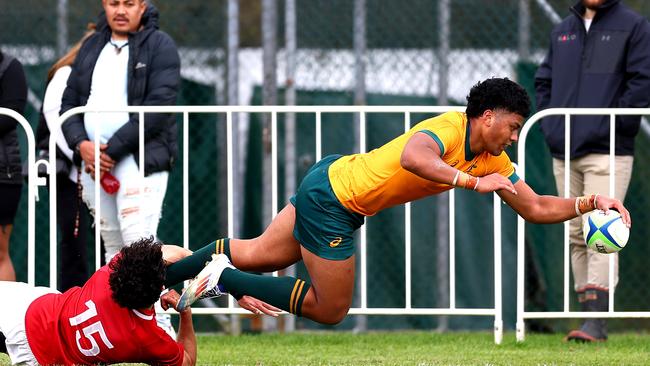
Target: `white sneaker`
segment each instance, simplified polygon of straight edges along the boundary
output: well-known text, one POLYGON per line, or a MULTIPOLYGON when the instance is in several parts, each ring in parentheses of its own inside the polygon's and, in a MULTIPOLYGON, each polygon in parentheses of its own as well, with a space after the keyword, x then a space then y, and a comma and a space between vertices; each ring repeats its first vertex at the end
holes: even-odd
POLYGON ((235 268, 230 262, 228 258, 225 254, 213 254, 212 259, 190 283, 186 289, 182 293, 178 303, 178 308, 180 311, 184 310, 199 299, 215 297, 221 296, 225 291, 219 288, 218 281, 222 273, 225 268, 235 268))

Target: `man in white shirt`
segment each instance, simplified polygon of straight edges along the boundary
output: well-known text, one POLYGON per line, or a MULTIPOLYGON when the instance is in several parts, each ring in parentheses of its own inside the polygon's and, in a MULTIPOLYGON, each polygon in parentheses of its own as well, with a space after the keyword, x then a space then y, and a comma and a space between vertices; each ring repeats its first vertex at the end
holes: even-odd
MULTIPOLYGON (((81 177, 83 197, 99 223, 106 250, 106 262, 123 247, 143 237, 156 236, 169 173, 177 154, 177 129, 174 117, 168 114, 152 113, 145 114, 144 161, 139 162, 139 115, 113 111, 110 113, 88 113, 71 117, 61 124, 67 142, 84 171, 81 177), (119 189, 113 195, 100 188, 100 213, 95 212, 95 140, 100 144, 98 157, 102 182, 112 175, 119 181, 119 189), (145 178, 141 182, 139 168, 143 163, 145 178)), ((96 33, 84 42, 74 63, 62 101, 61 114, 72 108, 85 105, 105 109, 115 109, 137 105, 175 105, 180 81, 180 61, 177 49, 172 39, 158 28, 158 10, 144 0, 102 0, 104 12, 98 20, 96 33)))

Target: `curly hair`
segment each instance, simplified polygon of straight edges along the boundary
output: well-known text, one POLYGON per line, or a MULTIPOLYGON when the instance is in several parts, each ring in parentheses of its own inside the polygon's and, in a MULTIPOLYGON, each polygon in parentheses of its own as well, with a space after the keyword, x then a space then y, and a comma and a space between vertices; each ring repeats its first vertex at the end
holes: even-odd
POLYGON ((162 254, 162 244, 155 241, 153 237, 140 239, 128 246, 123 247, 115 259, 109 265, 111 272, 109 276, 109 285, 112 292, 112 297, 118 305, 131 309, 137 309, 148 308, 157 301, 163 288, 166 272, 162 254))
POLYGON ((485 110, 492 109, 490 110, 501 109, 514 113, 526 118, 530 115, 530 99, 523 87, 507 78, 491 78, 478 83, 472 87, 467 98, 467 104, 466 113, 469 119, 481 116, 485 110))

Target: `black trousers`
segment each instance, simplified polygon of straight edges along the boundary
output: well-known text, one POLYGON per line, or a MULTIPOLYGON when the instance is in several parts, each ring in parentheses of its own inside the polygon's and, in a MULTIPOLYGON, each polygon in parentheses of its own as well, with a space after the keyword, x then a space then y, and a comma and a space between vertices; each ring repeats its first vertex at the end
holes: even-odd
POLYGON ((57 220, 60 234, 58 284, 58 290, 62 292, 74 286, 82 286, 89 277, 88 264, 88 244, 87 239, 88 233, 89 213, 85 204, 78 199, 77 184, 73 182, 65 175, 57 175, 57 220), (74 236, 76 212, 79 211, 79 218, 78 237, 74 236))

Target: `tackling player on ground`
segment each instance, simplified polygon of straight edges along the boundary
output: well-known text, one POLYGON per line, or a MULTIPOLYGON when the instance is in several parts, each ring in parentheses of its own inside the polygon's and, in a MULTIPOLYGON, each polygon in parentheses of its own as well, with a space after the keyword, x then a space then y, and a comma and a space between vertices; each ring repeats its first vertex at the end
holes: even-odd
MULTIPOLYGON (((184 308, 207 293, 225 291, 238 298, 249 295, 289 312, 323 323, 336 324, 345 317, 352 303, 355 266, 353 234, 364 222, 364 218, 386 208, 458 187, 483 193, 495 192, 523 218, 533 223, 559 223, 595 209, 617 209, 627 226, 631 224, 630 214, 619 200, 595 194, 574 198, 564 198, 537 194, 518 176, 504 149, 517 141, 520 128, 530 112, 530 99, 522 87, 506 78, 492 78, 476 84, 468 95, 466 113, 449 112, 421 122, 404 134, 371 152, 344 156, 329 156, 316 163, 308 172, 291 201, 275 218, 263 234, 251 240, 221 239, 209 244, 178 263, 167 275, 169 280, 199 275, 182 296, 179 307, 184 308), (273 271, 282 269, 302 259, 309 273, 311 283, 291 277, 271 277, 246 273, 241 271, 273 271), (219 254, 205 269, 201 270, 214 254, 219 254), (207 284, 207 290, 200 291, 207 284)), ((263 306, 258 312, 270 313, 263 306)))
MULTIPOLYGON (((0 281, 0 289, 4 297, 0 319, 0 335, 6 338, 0 348, 9 355, 13 364, 41 365, 104 364, 120 362, 141 362, 160 365, 194 365, 196 361, 196 342, 190 310, 180 311, 180 323, 176 342, 156 324, 153 305, 158 299, 164 284, 166 263, 164 259, 162 246, 150 239, 143 239, 123 248, 108 265, 101 268, 81 287, 74 287, 63 293, 44 287, 34 287, 25 283, 0 281)), ((164 308, 176 307, 179 295, 173 290, 166 293, 161 299, 164 308)))

